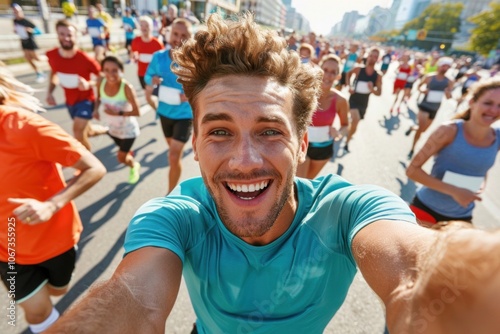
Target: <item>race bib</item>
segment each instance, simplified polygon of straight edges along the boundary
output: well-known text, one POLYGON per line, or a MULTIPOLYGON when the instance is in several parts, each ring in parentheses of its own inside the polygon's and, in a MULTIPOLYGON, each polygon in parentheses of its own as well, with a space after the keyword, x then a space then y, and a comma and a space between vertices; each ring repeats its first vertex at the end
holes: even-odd
POLYGON ((100 38, 102 33, 101 32, 100 28, 96 27, 88 27, 88 32, 91 37, 96 38, 100 38))
POLYGON ((330 133, 330 126, 312 126, 308 127, 308 134, 309 142, 314 143, 318 143, 325 142, 331 140, 330 133))
POLYGON ((410 76, 409 76, 407 80, 407 82, 412 83, 416 81, 417 77, 418 76, 412 76, 414 75, 410 76))
POLYGON ((75 74, 69 74, 65 73, 57 72, 57 76, 59 80, 60 84, 63 88, 73 89, 78 88, 79 80, 79 75, 75 74))
POLYGON ((28 31, 27 33, 26 27, 25 27, 21 25, 16 24, 15 27, 16 34, 18 34, 21 39, 25 39, 29 38, 28 31))
POLYGON ((402 80, 406 80, 408 78, 408 74, 404 72, 399 72, 397 75, 397 79, 402 80))
POLYGON ((127 23, 123 24, 123 27, 125 31, 130 32, 133 30, 132 26, 129 24, 125 24, 127 23))
POLYGON ((431 103, 439 103, 441 102, 445 92, 441 91, 432 90, 428 92, 426 100, 431 103))
POLYGON ((479 191, 484 181, 484 177, 478 176, 471 176, 455 173, 450 171, 446 171, 443 177, 442 181, 444 182, 458 187, 467 189, 473 192, 479 191))
POLYGON ((355 62, 351 60, 347 60, 345 64, 345 67, 350 68, 354 65, 355 62))
POLYGON ((355 93, 366 94, 370 94, 371 92, 371 91, 368 85, 368 82, 364 81, 358 81, 356 85, 355 93))
POLYGON ((180 105, 181 103, 181 90, 170 87, 160 85, 159 87, 159 91, 158 95, 159 101, 171 105, 180 105))
POLYGON ((140 54, 139 55, 139 61, 143 63, 150 63, 152 59, 153 55, 154 54, 148 54, 142 53, 140 54))
POLYGON ((383 63, 385 64, 389 64, 390 63, 390 59, 388 58, 384 58, 383 63))

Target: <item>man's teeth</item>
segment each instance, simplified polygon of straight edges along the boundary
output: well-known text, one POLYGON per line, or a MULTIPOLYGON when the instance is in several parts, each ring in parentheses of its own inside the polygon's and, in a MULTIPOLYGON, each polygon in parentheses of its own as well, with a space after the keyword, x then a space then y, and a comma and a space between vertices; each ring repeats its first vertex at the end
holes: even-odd
POLYGON ((233 191, 238 192, 251 192, 258 191, 267 187, 268 185, 268 181, 261 181, 263 182, 248 185, 246 184, 241 185, 241 184, 228 183, 228 187, 233 191))

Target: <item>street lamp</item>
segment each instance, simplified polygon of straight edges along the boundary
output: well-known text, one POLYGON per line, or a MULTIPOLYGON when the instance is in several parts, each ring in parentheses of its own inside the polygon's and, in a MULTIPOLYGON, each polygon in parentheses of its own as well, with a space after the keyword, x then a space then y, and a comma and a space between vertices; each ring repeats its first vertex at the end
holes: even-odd
POLYGON ((37 0, 37 4, 39 9, 39 11, 41 14, 42 19, 44 27, 45 33, 49 33, 49 13, 47 4, 46 0, 37 0))

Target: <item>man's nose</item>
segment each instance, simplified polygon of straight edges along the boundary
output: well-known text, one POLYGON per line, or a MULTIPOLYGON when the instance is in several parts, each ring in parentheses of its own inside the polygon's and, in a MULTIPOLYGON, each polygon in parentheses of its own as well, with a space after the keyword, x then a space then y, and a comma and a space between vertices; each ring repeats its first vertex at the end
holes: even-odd
POLYGON ((232 169, 239 170, 243 172, 246 171, 252 170, 256 168, 261 168, 263 164, 262 150, 262 146, 253 138, 249 135, 247 135, 238 140, 233 151, 230 159, 229 166, 232 169))

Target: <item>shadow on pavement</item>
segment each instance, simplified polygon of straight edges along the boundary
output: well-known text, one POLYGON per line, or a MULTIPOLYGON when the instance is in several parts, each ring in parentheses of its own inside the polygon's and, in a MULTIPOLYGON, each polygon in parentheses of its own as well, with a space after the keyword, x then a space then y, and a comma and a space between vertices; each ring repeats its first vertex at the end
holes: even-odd
POLYGON ((396 112, 396 114, 391 112, 390 117, 384 116, 383 120, 379 120, 379 125, 387 130, 386 133, 391 136, 393 131, 399 129, 400 125, 400 117, 399 119, 400 114, 396 112))
MULTIPOLYGON (((399 195, 402 199, 408 203, 410 203, 414 196, 416 192, 417 188, 415 182, 408 178, 405 181, 399 178, 396 178, 396 179, 400 186, 400 195, 399 195)), ((400 161, 399 162, 405 171, 407 167, 407 166, 406 162, 400 161)))

